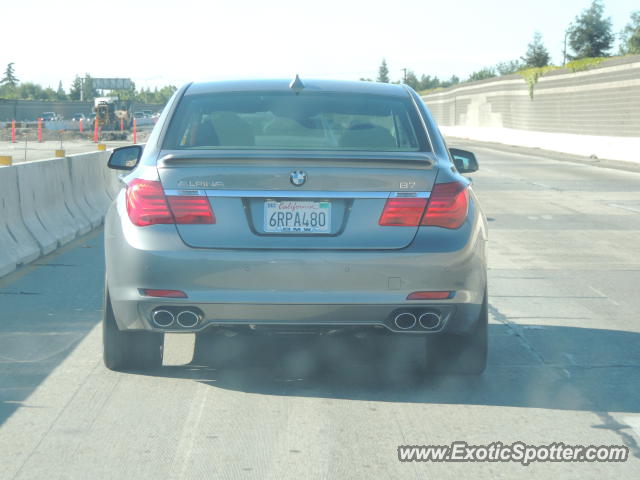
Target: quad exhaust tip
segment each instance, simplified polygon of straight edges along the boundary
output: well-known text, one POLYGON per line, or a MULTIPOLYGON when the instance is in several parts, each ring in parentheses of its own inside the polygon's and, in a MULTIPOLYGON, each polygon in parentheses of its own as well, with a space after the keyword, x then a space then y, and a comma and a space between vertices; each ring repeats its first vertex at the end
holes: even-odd
POLYGON ((167 310, 160 309, 154 311, 152 315, 153 323, 157 326, 161 328, 166 328, 171 326, 174 322, 175 318, 173 313, 167 310))
POLYGON ((394 320, 394 323, 397 328, 403 330, 407 330, 415 327, 417 321, 416 317, 413 313, 405 312, 406 313, 401 313, 396 316, 394 320))
POLYGON ((184 328, 192 328, 196 326, 199 322, 200 318, 195 312, 188 310, 180 312, 177 316, 176 320, 179 325, 184 328))
POLYGON ((433 331, 439 329, 442 325, 442 317, 439 312, 431 311, 426 311, 413 313, 405 311, 397 314, 392 322, 398 330, 422 330, 433 331))
POLYGON ((438 328, 441 322, 441 318, 439 314, 432 312, 427 312, 420 315, 419 320, 418 320, 421 327, 427 330, 433 330, 438 328))
POLYGON ((157 327, 165 329, 177 326, 183 328, 194 328, 199 324, 202 317, 198 312, 191 309, 177 309, 174 307, 166 307, 164 308, 158 308, 152 312, 152 322, 157 327))

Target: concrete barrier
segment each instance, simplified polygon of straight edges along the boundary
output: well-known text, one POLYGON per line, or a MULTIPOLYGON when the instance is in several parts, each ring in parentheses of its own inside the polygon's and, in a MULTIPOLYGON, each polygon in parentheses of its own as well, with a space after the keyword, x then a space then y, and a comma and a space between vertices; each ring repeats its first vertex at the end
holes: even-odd
POLYGON ((0 276, 4 275, 16 269, 18 254, 16 242, 8 229, 7 220, 8 211, 19 199, 12 197, 6 187, 10 182, 12 176, 15 180, 15 169, 10 167, 0 168, 0 245, 3 245, 0 249, 0 276))
POLYGON ((6 275, 15 269, 17 265, 16 260, 17 252, 12 247, 15 242, 14 242, 9 233, 3 225, 0 225, 0 243, 4 246, 0 251, 0 276, 6 275))
POLYGON ((90 221, 93 228, 101 224, 105 213, 112 199, 107 193, 105 185, 105 173, 102 171, 106 168, 109 152, 93 152, 95 153, 73 155, 68 157, 70 163, 72 187, 75 200, 80 209, 86 218, 90 221))
POLYGON ((22 218, 25 225, 28 230, 37 242, 42 254, 47 254, 56 249, 58 242, 54 235, 47 230, 42 223, 38 210, 39 206, 39 202, 36 198, 36 193, 38 189, 37 179, 31 176, 35 173, 34 167, 28 168, 30 164, 24 164, 18 171, 18 184, 20 192, 20 199, 19 206, 22 218))
POLYGON ((70 160, 66 158, 63 158, 56 162, 58 166, 58 177, 62 190, 65 206, 69 213, 73 219, 73 224, 76 235, 82 235, 88 232, 92 229, 92 225, 88 217, 84 215, 78 204, 77 204, 72 183, 71 176, 70 160))
POLYGON ((54 159, 25 163, 17 165, 18 177, 21 199, 20 205, 23 216, 28 229, 40 244, 44 254, 71 241, 78 233, 75 220, 67 208, 65 203, 63 187, 63 177, 69 174, 63 160, 54 159))
POLYGON ((0 167, 0 276, 6 275, 18 266, 32 261, 96 227, 101 224, 107 209, 122 187, 117 171, 107 169, 107 162, 110 152, 95 152, 10 166, 0 167))
POLYGON ((39 246, 24 224, 19 206, 20 202, 20 195, 18 186, 17 167, 1 167, 0 172, 0 258, 0 264, 5 266, 0 266, 0 276, 6 274, 18 265, 33 261, 42 254, 39 246))
MULTIPOLYGON (((124 185, 120 179, 119 176, 123 174, 127 174, 129 172, 125 172, 116 170, 112 170, 108 168, 102 168, 103 175, 105 188, 107 194, 112 200, 116 198, 118 194, 124 185)), ((105 161, 105 166, 108 158, 105 161)))

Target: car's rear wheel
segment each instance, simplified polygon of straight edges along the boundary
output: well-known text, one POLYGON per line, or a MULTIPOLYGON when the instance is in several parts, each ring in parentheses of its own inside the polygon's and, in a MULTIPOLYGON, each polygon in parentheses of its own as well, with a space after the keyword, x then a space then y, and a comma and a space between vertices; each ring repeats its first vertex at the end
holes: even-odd
POLYGON ((128 332, 119 330, 115 319, 108 292, 105 295, 103 325, 103 357, 105 365, 112 370, 144 370, 157 368, 162 365, 164 338, 164 334, 144 331, 138 332, 128 332))
POLYGON ((470 334, 464 335, 445 334, 428 336, 426 340, 426 361, 425 368, 428 373, 444 373, 478 375, 484 372, 487 363, 488 343, 488 314, 487 295, 486 290, 482 306, 474 331, 470 334))

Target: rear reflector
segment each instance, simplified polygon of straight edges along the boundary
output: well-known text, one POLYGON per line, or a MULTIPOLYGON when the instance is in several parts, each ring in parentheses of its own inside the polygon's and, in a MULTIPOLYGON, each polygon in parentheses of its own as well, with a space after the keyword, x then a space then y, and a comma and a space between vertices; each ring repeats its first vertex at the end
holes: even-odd
POLYGON ((448 291, 418 291, 412 293, 407 296, 407 300, 436 300, 453 298, 456 292, 448 291))
POLYGON ((420 224, 427 226, 436 226, 451 229, 459 228, 464 222, 466 218, 468 209, 468 190, 466 185, 456 182, 436 184, 431 193, 428 205, 427 210, 420 224))
POLYGON ((141 289, 142 294, 146 296, 154 297, 173 298, 188 298, 185 292, 178 290, 153 289, 141 289))
POLYGON ((126 201, 127 211, 132 222, 138 226, 147 226, 157 224, 215 224, 215 217, 207 196, 174 196, 166 197, 162 186, 159 181, 139 179, 133 179, 126 189, 126 201))
POLYGON ((384 209, 379 220, 379 225, 384 226, 417 226, 422 218, 427 201, 425 198, 391 198, 386 201, 384 209))

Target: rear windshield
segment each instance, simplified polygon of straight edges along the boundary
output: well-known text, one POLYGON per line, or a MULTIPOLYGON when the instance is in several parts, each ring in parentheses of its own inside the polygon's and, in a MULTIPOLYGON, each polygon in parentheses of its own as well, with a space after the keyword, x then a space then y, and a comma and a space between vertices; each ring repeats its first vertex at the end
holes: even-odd
POLYGON ((207 149, 342 150, 393 151, 428 151, 426 139, 414 106, 409 98, 390 97, 358 94, 303 92, 297 95, 292 92, 238 92, 209 94, 187 95, 181 101, 169 126, 163 149, 195 150, 207 149))

